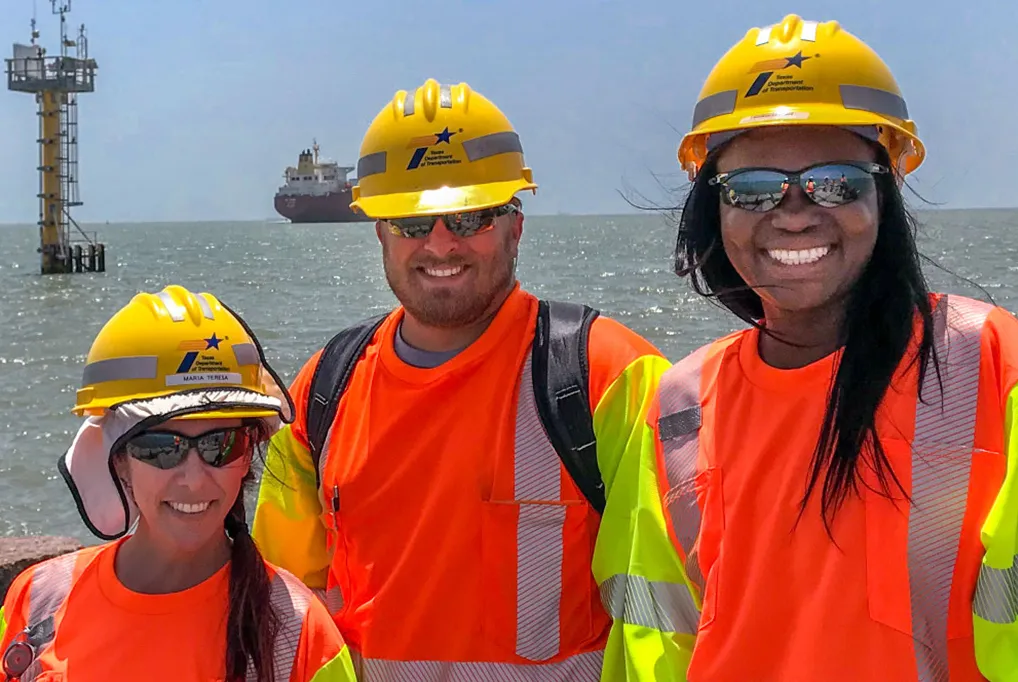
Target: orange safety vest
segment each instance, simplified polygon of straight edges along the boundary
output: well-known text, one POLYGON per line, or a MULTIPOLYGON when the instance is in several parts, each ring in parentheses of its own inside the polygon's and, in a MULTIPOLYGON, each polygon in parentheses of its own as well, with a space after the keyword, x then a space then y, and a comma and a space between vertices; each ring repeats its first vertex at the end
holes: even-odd
MULTIPOLYGON (((753 525, 762 532, 784 533, 772 547, 794 547, 800 528, 763 529, 773 519, 785 520, 797 501, 784 498, 785 489, 768 483, 765 491, 744 480, 733 483, 727 470, 739 456, 737 440, 755 438, 750 423, 734 439, 731 429, 745 403, 745 376, 724 368, 737 366, 750 332, 741 332, 703 347, 670 368, 661 379, 657 407, 649 414, 657 432, 661 497, 668 514, 669 533, 684 560, 687 577, 702 599, 697 641, 689 671, 690 681, 723 682, 778 675, 781 680, 849 680, 842 667, 861 660, 860 668, 896 681, 950 682, 983 680, 974 657, 972 613, 993 622, 1000 607, 1000 571, 980 565, 984 551, 978 530, 1004 480, 1003 433, 999 359, 989 356, 996 342, 983 343, 983 330, 993 307, 963 297, 934 295, 935 345, 943 391, 933 364, 926 368, 921 402, 916 400, 918 367, 901 367, 881 409, 914 423, 914 435, 899 429, 900 438, 912 447, 885 447, 893 468, 914 504, 893 511, 891 503, 864 487, 880 489, 871 471, 865 471, 859 499, 850 498, 842 509, 850 516, 835 531, 847 529, 855 553, 851 556, 823 544, 821 531, 809 547, 827 558, 792 566, 752 555, 740 562, 740 547, 753 543, 753 525), (822 575, 835 562, 851 562, 856 568, 849 584, 822 575), (766 585, 740 582, 737 575, 761 566, 766 585), (732 508, 741 502, 757 512, 758 518, 732 518, 732 508), (842 621, 846 610, 858 615, 858 632, 842 621), (780 605, 782 614, 765 613, 767 600, 780 605), (716 443, 723 438, 729 447, 721 452, 716 443), (737 521, 743 535, 731 536, 737 521)), ((799 457, 796 439, 814 444, 819 431, 808 416, 799 431, 773 441, 771 464, 753 474, 789 466, 787 457, 799 457)), ((797 469, 789 487, 801 495, 805 481, 797 469)), ((819 514, 818 506, 810 506, 805 514, 819 514)))
MULTIPOLYGON (((108 545, 99 545, 44 561, 26 570, 27 575, 28 611, 25 628, 19 633, 6 633, 9 644, 0 654, 6 667, 22 671, 18 682, 32 682, 46 671, 66 671, 68 664, 59 647, 60 627, 69 605, 73 603, 73 587, 80 576, 108 545)), ((281 569, 271 571, 270 601, 280 622, 273 650, 275 678, 278 682, 285 682, 290 679, 304 622, 313 596, 301 582, 281 569)), ((95 613, 96 625, 102 628, 102 613, 95 613)), ((254 680, 254 669, 248 669, 248 681, 254 680)), ((9 622, 14 614, 6 614, 9 622)))
MULTIPOLYGON (((333 554, 324 599, 355 656, 362 679, 465 679, 599 680, 611 620, 602 605, 590 567, 599 519, 566 473, 540 421, 532 390, 530 349, 535 329, 538 299, 517 288, 480 339, 441 367, 425 370, 406 365, 394 354, 393 337, 403 313, 391 315, 382 325, 350 378, 319 461, 321 516, 333 554)), ((658 354, 650 345, 614 321, 598 317, 590 331, 590 400, 594 408, 608 385, 642 354, 658 354)), ((303 414, 306 389, 293 389, 298 416, 303 414)), ((294 433, 305 428, 298 417, 294 433)))

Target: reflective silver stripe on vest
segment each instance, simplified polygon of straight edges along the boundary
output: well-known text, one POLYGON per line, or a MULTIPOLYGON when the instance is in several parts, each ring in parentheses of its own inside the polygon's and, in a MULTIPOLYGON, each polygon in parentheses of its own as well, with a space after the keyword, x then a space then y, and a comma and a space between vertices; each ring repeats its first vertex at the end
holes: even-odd
MULTIPOLYGON (((703 347, 677 363, 663 375, 660 384, 660 417, 658 423, 659 438, 662 442, 668 489, 664 499, 678 541, 686 556, 685 569, 688 577, 703 594, 704 578, 699 563, 698 539, 701 519, 695 488, 699 447, 701 366, 708 347, 703 347)), ((684 631, 696 633, 697 623, 685 623, 693 629, 684 631)))
POLYGON ((556 663, 523 664, 484 662, 406 661, 363 658, 351 650, 359 682, 575 682, 579 680, 599 681, 603 665, 603 651, 585 652, 556 663))
POLYGON ((615 574, 599 587, 603 605, 612 617, 627 624, 653 628, 662 632, 674 632, 695 634, 700 615, 686 585, 666 582, 652 581, 637 575, 615 574))
MULTIPOLYGON (((276 569, 277 573, 272 577, 270 591, 270 603, 278 619, 278 628, 273 647, 273 659, 274 679, 280 682, 284 682, 290 679, 292 669, 294 665, 304 621, 310 604, 310 600, 314 598, 311 592, 292 575, 280 569, 276 569)), ((257 682, 257 676, 250 661, 247 672, 247 682, 257 682)))
POLYGON ((974 614, 989 622, 1000 624, 1014 624, 1018 619, 1018 557, 1015 557, 1012 566, 1006 569, 998 569, 983 565, 979 573, 973 606, 974 614))
MULTIPOLYGON (((533 392, 531 361, 529 353, 520 375, 515 431, 514 476, 514 495, 520 506, 517 533, 517 634, 516 655, 534 661, 546 661, 560 652, 560 618, 562 589, 562 569, 566 507, 560 504, 547 504, 561 502, 562 464, 539 419, 533 392)), ((335 420, 328 430, 319 464, 319 477, 324 483, 318 492, 322 508, 328 511, 332 484, 326 475, 335 420)), ((330 610, 335 615, 342 608, 343 597, 338 587, 332 586, 326 594, 330 610)), ((542 682, 567 678, 539 677, 542 682)), ((392 679, 433 679, 429 678, 397 677, 392 679)), ((533 670, 547 670, 543 665, 533 670)), ((525 676, 507 679, 530 679, 525 676)))
POLYGON ((923 682, 948 682, 947 620, 950 594, 967 497, 974 439, 979 377, 982 327, 991 306, 971 300, 942 295, 934 312, 934 343, 943 383, 943 395, 931 360, 927 363, 921 399, 917 404, 912 463, 912 507, 909 514, 908 561, 912 610, 913 633, 919 677, 923 682))
POLYGON ((531 359, 528 354, 520 379, 515 434, 515 499, 521 501, 517 531, 517 656, 536 661, 546 660, 559 653, 560 609, 562 590, 562 565, 566 508, 561 505, 532 503, 560 501, 561 463, 540 422, 533 393, 531 359))
POLYGON ((22 682, 33 682, 42 671, 40 660, 42 654, 52 643, 55 636, 54 617, 67 598, 72 586, 73 569, 77 558, 77 553, 63 555, 44 562, 34 570, 30 580, 29 591, 29 611, 27 626, 33 633, 28 637, 36 652, 35 657, 19 680, 22 682))

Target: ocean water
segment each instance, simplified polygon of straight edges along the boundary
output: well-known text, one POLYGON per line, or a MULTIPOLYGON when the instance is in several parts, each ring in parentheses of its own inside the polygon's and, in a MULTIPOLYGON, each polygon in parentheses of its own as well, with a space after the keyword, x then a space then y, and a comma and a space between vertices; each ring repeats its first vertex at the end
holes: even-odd
MULTIPOLYGON (((298 225, 270 222, 88 225, 107 246, 107 273, 39 276, 35 226, 0 226, 3 247, 0 253, 0 535, 61 534, 96 543, 81 521, 56 466, 81 421, 69 413, 90 344, 103 323, 138 291, 157 291, 171 282, 216 294, 244 317, 259 337, 274 368, 289 382, 300 365, 341 327, 395 305, 384 278, 377 239, 371 224, 298 225)), ((527 217, 517 273, 524 287, 538 295, 589 303, 641 333, 674 361, 707 341, 744 326, 734 316, 699 298, 671 271, 675 226, 658 212, 632 215, 527 217)), ((920 249, 932 261, 926 268, 935 289, 984 298, 988 293, 997 304, 1018 312, 1018 210, 942 211, 921 213, 920 249)))

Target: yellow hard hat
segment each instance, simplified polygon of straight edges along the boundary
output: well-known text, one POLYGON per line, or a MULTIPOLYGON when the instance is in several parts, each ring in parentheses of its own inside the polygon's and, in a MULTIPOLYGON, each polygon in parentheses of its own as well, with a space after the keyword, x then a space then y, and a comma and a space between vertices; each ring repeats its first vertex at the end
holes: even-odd
POLYGON ((905 100, 889 68, 873 50, 834 21, 823 22, 807 21, 791 13, 778 24, 752 29, 719 60, 704 83, 693 113, 691 131, 684 136, 677 153, 680 165, 694 178, 709 151, 709 138, 722 132, 724 140, 736 131, 775 125, 830 125, 849 128, 864 127, 874 130, 873 138, 887 149, 892 163, 902 176, 920 167, 926 152, 907 110, 905 100))
POLYGON ((139 293, 103 326, 90 348, 72 412, 78 415, 100 416, 117 405, 149 400, 176 394, 188 395, 187 405, 179 408, 161 405, 151 411, 166 414, 167 418, 264 418, 279 417, 288 422, 292 420, 292 401, 277 376, 266 363, 260 346, 247 325, 212 294, 191 292, 181 286, 170 285, 158 293, 139 293))
POLYGON ((430 79, 411 93, 401 89, 373 120, 362 142, 357 170, 358 182, 353 188, 351 205, 373 219, 396 218, 477 210, 506 204, 519 191, 536 190, 531 169, 525 167, 521 142, 507 117, 490 101, 464 83, 448 86, 430 79))

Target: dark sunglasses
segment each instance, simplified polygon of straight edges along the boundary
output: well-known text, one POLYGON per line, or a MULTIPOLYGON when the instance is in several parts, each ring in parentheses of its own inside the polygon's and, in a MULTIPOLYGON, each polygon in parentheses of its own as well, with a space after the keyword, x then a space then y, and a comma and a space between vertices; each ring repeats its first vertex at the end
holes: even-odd
POLYGON ((255 440, 253 428, 246 426, 212 430, 194 437, 168 431, 147 431, 131 438, 125 443, 124 448, 127 454, 135 459, 164 470, 175 468, 182 463, 191 449, 195 449, 204 462, 213 467, 221 467, 231 464, 252 451, 255 440))
POLYGON ((778 169, 761 167, 742 168, 716 175, 707 181, 710 186, 719 186, 721 199, 725 204, 754 212, 766 212, 774 209, 782 202, 790 186, 797 184, 812 202, 824 208, 833 208, 849 204, 875 189, 875 175, 889 172, 888 168, 875 163, 847 161, 816 164, 795 172, 789 172, 778 169))
POLYGON ((389 226, 390 233, 405 238, 423 238, 431 233, 439 219, 442 219, 446 227, 450 232, 459 237, 469 237, 492 228, 496 219, 502 216, 518 213, 519 209, 514 203, 492 208, 460 213, 426 216, 416 216, 401 218, 383 219, 389 226))

